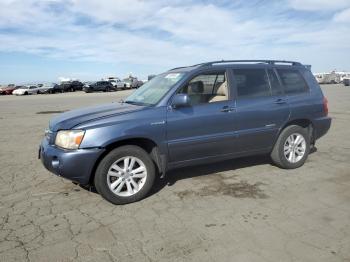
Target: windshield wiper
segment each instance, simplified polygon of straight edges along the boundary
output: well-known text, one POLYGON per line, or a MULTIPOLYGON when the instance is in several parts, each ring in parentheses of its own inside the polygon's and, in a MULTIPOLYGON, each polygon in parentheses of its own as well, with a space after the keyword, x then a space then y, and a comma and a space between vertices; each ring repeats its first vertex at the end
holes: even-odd
POLYGON ((134 105, 145 106, 152 106, 152 104, 151 104, 140 102, 128 100, 127 100, 123 102, 126 103, 134 105))

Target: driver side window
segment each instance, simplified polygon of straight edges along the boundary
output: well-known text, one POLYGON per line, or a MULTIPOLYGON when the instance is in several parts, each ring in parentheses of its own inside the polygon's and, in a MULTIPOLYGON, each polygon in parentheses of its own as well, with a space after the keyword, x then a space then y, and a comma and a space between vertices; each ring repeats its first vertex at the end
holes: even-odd
POLYGON ((189 82, 186 86, 180 89, 178 93, 188 94, 189 98, 190 96, 191 105, 195 105, 207 103, 211 103, 215 102, 228 100, 228 86, 226 77, 224 72, 220 72, 218 73, 202 74, 195 77, 191 80, 189 82))

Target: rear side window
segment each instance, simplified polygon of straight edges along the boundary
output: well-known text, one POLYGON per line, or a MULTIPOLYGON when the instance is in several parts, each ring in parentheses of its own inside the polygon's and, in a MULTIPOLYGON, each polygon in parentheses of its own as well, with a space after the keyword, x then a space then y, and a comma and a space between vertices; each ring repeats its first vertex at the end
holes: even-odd
POLYGON ((267 75, 266 74, 265 69, 234 69, 233 71, 235 80, 237 85, 237 94, 239 98, 259 97, 270 96, 270 89, 267 75))
POLYGON ((277 69, 277 71, 279 75, 285 90, 286 95, 287 94, 292 94, 303 93, 308 91, 308 86, 307 86, 305 81, 302 76, 298 70, 286 69, 277 69))

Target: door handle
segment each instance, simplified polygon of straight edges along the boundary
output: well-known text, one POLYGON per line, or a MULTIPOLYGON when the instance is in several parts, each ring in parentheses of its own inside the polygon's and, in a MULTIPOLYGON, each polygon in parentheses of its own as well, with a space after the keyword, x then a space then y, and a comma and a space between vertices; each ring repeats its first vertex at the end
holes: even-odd
POLYGON ((233 107, 225 106, 219 111, 224 112, 231 112, 235 110, 235 108, 233 107))
POLYGON ((276 100, 273 102, 276 104, 285 104, 288 102, 284 99, 280 98, 276 100))

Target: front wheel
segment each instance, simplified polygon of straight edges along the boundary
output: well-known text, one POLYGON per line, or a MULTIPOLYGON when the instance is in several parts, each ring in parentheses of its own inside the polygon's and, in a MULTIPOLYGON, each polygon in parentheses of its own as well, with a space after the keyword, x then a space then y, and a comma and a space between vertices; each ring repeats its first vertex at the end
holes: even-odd
POLYGON ((292 125, 285 128, 281 133, 275 145, 271 154, 272 161, 278 166, 285 169, 293 169, 302 166, 305 162, 308 156, 310 149, 310 139, 309 134, 307 129, 296 125, 292 125))
POLYGON ((94 181, 96 188, 103 198, 114 204, 125 204, 141 200, 147 196, 153 185, 156 173, 154 163, 148 153, 138 146, 133 146, 123 146, 113 150, 102 159, 96 170, 94 181))

